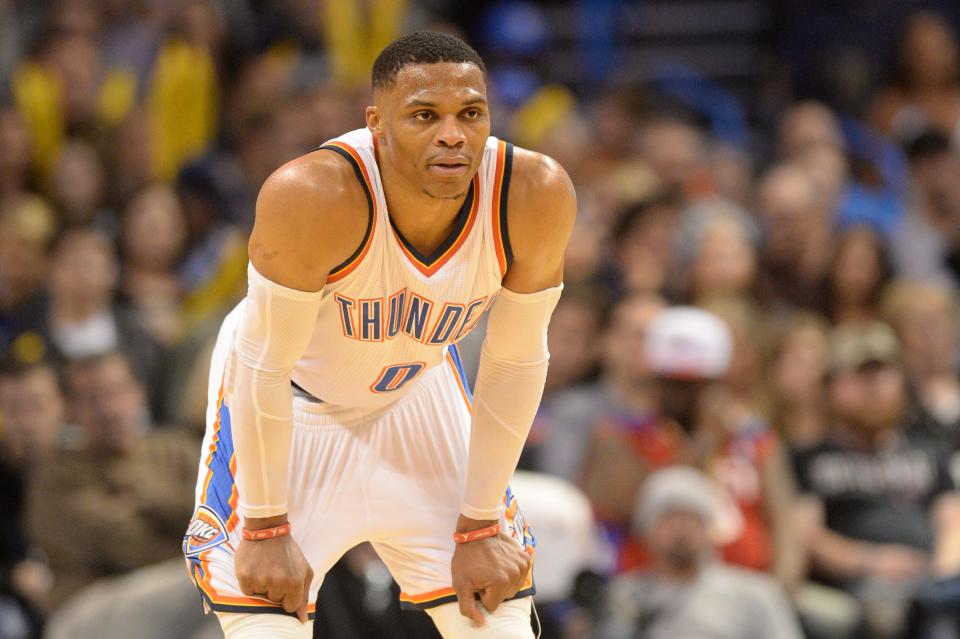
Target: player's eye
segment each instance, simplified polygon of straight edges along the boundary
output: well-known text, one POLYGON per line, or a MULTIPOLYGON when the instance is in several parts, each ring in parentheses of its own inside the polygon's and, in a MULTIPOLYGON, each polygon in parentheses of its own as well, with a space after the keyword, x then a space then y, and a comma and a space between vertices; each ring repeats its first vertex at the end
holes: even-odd
POLYGON ((478 109, 468 109, 463 114, 467 119, 472 120, 478 119, 481 115, 481 111, 478 109))
POLYGON ((413 114, 413 118, 419 121, 425 122, 430 120, 433 118, 433 114, 428 111, 421 111, 413 114))

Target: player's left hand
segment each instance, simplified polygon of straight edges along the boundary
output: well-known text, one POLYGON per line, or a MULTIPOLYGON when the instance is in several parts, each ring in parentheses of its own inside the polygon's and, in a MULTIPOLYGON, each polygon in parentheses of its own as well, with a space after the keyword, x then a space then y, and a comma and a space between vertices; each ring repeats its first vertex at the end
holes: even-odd
MULTIPOLYGON (((457 596, 461 614, 479 624, 483 624, 483 615, 480 604, 492 614, 503 601, 515 595, 523 586, 532 564, 532 557, 521 549, 517 542, 502 530, 497 536, 456 545, 451 563, 452 584, 457 596)), ((486 527, 497 522, 472 520, 461 516, 456 531, 462 532, 486 527)))

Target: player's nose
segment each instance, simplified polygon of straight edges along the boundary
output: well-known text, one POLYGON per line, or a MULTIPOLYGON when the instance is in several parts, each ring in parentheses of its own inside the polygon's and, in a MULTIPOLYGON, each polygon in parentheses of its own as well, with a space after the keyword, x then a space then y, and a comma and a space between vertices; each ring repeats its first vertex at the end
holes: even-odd
POLYGON ((457 117, 453 115, 444 116, 440 121, 440 125, 437 131, 436 140, 437 144, 449 147, 455 147, 464 144, 466 140, 465 132, 457 117))

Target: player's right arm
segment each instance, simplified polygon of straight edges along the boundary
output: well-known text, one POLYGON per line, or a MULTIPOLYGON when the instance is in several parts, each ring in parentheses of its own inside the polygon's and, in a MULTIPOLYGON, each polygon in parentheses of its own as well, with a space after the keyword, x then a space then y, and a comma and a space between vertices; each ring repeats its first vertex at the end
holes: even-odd
MULTIPOLYGON (((257 202, 255 223, 249 245, 248 294, 238 323, 224 396, 231 412, 240 511, 246 529, 257 530, 287 523, 287 481, 292 425, 291 370, 304 352, 313 333, 323 287, 330 271, 350 256, 362 240, 368 221, 368 203, 348 164, 333 153, 317 152, 299 158, 278 169, 262 186, 257 202)), ((265 596, 305 620, 312 571, 291 536, 259 541, 241 541, 235 557, 236 576, 244 594, 265 596)))

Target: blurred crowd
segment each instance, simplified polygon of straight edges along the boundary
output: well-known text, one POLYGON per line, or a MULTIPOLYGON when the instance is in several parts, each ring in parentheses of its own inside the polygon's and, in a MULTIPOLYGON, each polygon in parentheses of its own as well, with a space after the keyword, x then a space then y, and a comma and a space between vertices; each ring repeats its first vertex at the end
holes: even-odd
MULTIPOLYGON (((445 29, 470 39, 489 60, 494 134, 559 159, 576 184, 580 212, 566 258, 566 290, 550 325, 548 386, 513 488, 538 538, 538 619, 545 639, 779 638, 843 639, 960 637, 960 323, 960 52, 956 28, 945 15, 919 10, 900 15, 889 70, 864 79, 849 64, 827 76, 846 78, 846 92, 809 92, 784 62, 759 111, 744 105, 746 138, 731 135, 699 101, 667 96, 641 77, 564 86, 551 78, 550 55, 507 27, 544 25, 537 4, 477 2, 470 12, 457 3, 393 0, 0 0, 0 639, 103 637, 218 637, 186 575, 178 545, 191 511, 204 422, 208 364, 219 321, 245 293, 246 244, 259 185, 277 166, 362 123, 372 59, 394 37, 413 28, 445 29)), ((318 604, 317 637, 435 639, 426 616, 399 612, 396 587, 370 547, 357 547, 329 573, 318 604)), ((462 343, 465 359, 475 363, 482 331, 462 343)), ((691 83, 718 88, 694 73, 691 83)))

